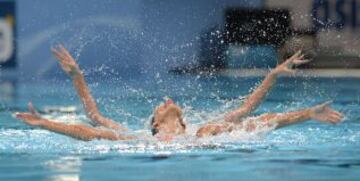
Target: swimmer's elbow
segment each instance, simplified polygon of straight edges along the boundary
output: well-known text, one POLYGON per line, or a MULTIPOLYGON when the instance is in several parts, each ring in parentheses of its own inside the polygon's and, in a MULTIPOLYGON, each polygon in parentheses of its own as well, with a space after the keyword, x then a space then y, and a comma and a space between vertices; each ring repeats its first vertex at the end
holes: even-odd
POLYGON ((196 132, 196 136, 200 138, 203 137, 210 136, 209 131, 205 128, 207 127, 203 127, 201 128, 196 132))
POLYGON ((204 132, 198 131, 197 130, 196 137, 200 137, 199 138, 207 136, 204 132))
POLYGON ((251 110, 250 109, 246 107, 244 107, 240 108, 240 109, 230 113, 229 114, 225 116, 225 121, 228 122, 237 122, 241 121, 241 118, 246 116, 247 115, 248 115, 251 110))
POLYGON ((230 129, 224 129, 221 125, 213 124, 208 124, 210 125, 206 125, 198 130, 196 134, 196 136, 202 138, 200 137, 215 136, 221 133, 226 131, 230 131, 230 129))
POLYGON ((87 115, 88 118, 93 121, 98 121, 102 119, 100 118, 104 117, 97 111, 91 111, 93 112, 88 112, 87 115))

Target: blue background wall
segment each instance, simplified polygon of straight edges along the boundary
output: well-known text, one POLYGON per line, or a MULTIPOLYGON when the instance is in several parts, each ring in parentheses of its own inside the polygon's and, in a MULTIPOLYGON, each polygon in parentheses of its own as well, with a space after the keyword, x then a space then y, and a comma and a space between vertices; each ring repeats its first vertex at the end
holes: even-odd
POLYGON ((121 76, 131 76, 161 73, 166 71, 173 67, 196 61, 199 44, 199 37, 202 32, 216 25, 223 23, 223 9, 229 6, 258 7, 262 5, 262 0, 187 0, 183 1, 173 0, 77 0, 17 0, 18 47, 18 60, 19 64, 18 73, 24 77, 36 79, 63 75, 49 51, 50 47, 58 43, 64 43, 78 59, 82 67, 87 70, 89 74, 93 75, 106 73, 121 76))

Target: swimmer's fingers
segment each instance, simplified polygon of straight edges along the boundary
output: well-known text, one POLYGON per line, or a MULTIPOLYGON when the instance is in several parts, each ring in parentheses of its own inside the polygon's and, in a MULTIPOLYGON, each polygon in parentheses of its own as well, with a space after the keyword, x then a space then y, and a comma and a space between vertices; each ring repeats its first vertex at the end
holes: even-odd
POLYGON ((298 62, 302 62, 304 58, 304 55, 302 54, 296 57, 292 58, 291 58, 286 61, 286 63, 289 67, 293 67, 292 66, 297 64, 298 62))
POLYGON ((16 113, 16 115, 15 115, 17 119, 23 120, 26 124, 33 126, 41 126, 43 124, 44 120, 38 118, 32 114, 30 113, 16 113))
POLYGON ((67 60, 72 62, 76 64, 76 61, 75 60, 66 48, 61 44, 60 43, 59 47, 61 51, 67 58, 67 60))
POLYGON ((311 61, 312 60, 306 59, 297 59, 299 60, 294 60, 293 63, 294 65, 298 65, 305 64, 311 61))
POLYGON ((51 50, 53 54, 59 61, 62 61, 67 58, 60 52, 55 48, 52 47, 51 50))
POLYGON ((304 59, 305 56, 302 52, 298 57, 293 60, 301 59, 300 60, 304 59))
POLYGON ((333 100, 330 100, 325 102, 321 105, 327 106, 331 105, 333 102, 333 100))
POLYGON ((332 124, 336 124, 338 122, 335 118, 331 118, 330 115, 325 122, 328 123, 332 124))
POLYGON ((16 113, 15 116, 18 120, 19 119, 23 120, 28 119, 32 117, 32 114, 30 113, 23 112, 21 113, 16 113))
POLYGON ((335 121, 335 123, 338 123, 342 121, 343 119, 343 117, 342 116, 332 115, 333 121, 335 121))
POLYGON ((330 123, 335 124, 339 123, 340 121, 341 123, 342 117, 332 114, 330 115, 329 115, 328 119, 330 123))
POLYGON ((57 48, 53 48, 51 49, 54 55, 57 59, 60 64, 65 72, 66 72, 70 75, 73 75, 78 73, 79 71, 79 67, 76 62, 62 45, 58 45, 57 48))
POLYGON ((329 101, 327 101, 315 107, 323 109, 326 107, 331 106, 329 105, 333 103, 332 99, 331 101, 330 99, 329 101))
POLYGON ((307 63, 311 60, 306 60, 304 59, 305 55, 303 54, 301 50, 298 51, 291 57, 286 60, 285 63, 286 64, 290 67, 292 67, 294 65, 298 65, 306 63, 307 63))
POLYGON ((293 60, 292 58, 292 64, 297 65, 299 65, 307 63, 311 61, 310 59, 304 59, 305 55, 304 54, 300 54, 299 56, 294 58, 293 60))
POLYGON ((58 46, 61 53, 64 58, 62 61, 64 61, 62 62, 67 64, 67 65, 72 67, 73 68, 79 68, 77 62, 75 60, 66 48, 61 44, 58 45, 58 46))
POLYGON ((33 102, 29 102, 28 104, 28 108, 31 113, 32 114, 39 118, 41 118, 41 117, 40 113, 36 110, 32 103, 33 102))
POLYGON ((57 48, 51 48, 51 50, 56 58, 60 61, 63 62, 69 62, 69 63, 73 61, 74 61, 74 60, 71 55, 63 45, 60 44, 55 47, 57 48))
POLYGON ((57 45, 59 46, 59 48, 64 55, 71 57, 70 53, 68 51, 62 44, 57 45))
POLYGON ((339 112, 335 110, 328 107, 324 108, 329 110, 327 111, 329 112, 331 117, 337 119, 339 121, 340 121, 344 118, 343 114, 342 114, 339 112))
POLYGON ((289 58, 288 58, 286 62, 290 62, 295 59, 299 58, 300 55, 301 57, 302 51, 300 50, 298 50, 294 55, 289 58))
POLYGON ((296 65, 302 64, 308 61, 303 60, 304 56, 301 52, 301 50, 300 50, 296 52, 292 57, 288 58, 285 62, 280 65, 279 64, 278 71, 281 72, 291 74, 295 74, 296 72, 297 71, 293 70, 293 66, 296 65))
POLYGON ((310 109, 310 117, 321 122, 336 124, 342 121, 343 119, 343 115, 339 112, 329 107, 329 106, 332 102, 333 101, 328 101, 324 103, 316 106, 310 109))
POLYGON ((57 50, 58 49, 52 48, 51 50, 53 54, 57 59, 60 64, 65 68, 67 68, 64 66, 69 66, 70 64, 68 63, 66 55, 65 55, 57 50))
POLYGON ((299 54, 299 55, 295 57, 290 59, 289 62, 289 63, 293 65, 294 64, 299 60, 303 60, 304 58, 304 54, 299 54))
POLYGON ((341 113, 337 111, 333 110, 333 114, 334 114, 339 117, 344 118, 344 115, 341 113))

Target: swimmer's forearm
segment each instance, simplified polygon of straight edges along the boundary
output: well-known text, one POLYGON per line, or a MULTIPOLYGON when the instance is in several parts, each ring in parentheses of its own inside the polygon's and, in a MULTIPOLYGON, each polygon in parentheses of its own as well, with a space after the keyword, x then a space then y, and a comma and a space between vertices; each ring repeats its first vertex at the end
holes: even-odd
POLYGON ((265 122, 271 124, 269 125, 273 125, 274 122, 277 128, 297 123, 306 121, 311 119, 314 120, 324 123, 336 124, 342 121, 344 117, 340 112, 339 112, 335 110, 330 107, 331 101, 327 101, 327 102, 314 106, 310 108, 299 111, 287 113, 279 114, 266 114, 262 116, 260 116, 265 122))
POLYGON ((280 128, 286 126, 294 124, 301 122, 307 121, 311 119, 311 107, 310 109, 306 109, 298 111, 286 113, 278 114, 266 114, 262 116, 261 115, 261 119, 270 125, 274 125, 277 127, 275 128, 280 128))
POLYGON ((73 76, 72 75, 73 84, 83 104, 86 113, 89 119, 90 119, 98 124, 102 125, 109 128, 124 131, 128 130, 127 129, 110 119, 106 118, 102 116, 97 107, 97 105, 94 99, 91 94, 84 77, 80 70, 73 76))
POLYGON ((84 77, 82 73, 80 72, 72 76, 73 84, 81 101, 82 102, 87 115, 90 119, 94 120, 95 116, 99 114, 99 112, 95 101, 91 94, 84 77))
POLYGON ((267 94, 271 88, 275 83, 277 78, 277 73, 276 73, 273 71, 271 71, 265 78, 263 81, 247 99, 245 100, 244 105, 247 114, 251 112, 256 109, 261 102, 267 94))
POLYGON ((72 78, 74 86, 82 102, 87 115, 90 119, 92 119, 94 115, 99 114, 99 112, 97 108, 95 100, 93 98, 90 93, 89 88, 88 88, 82 72, 80 68, 75 59, 74 59, 66 48, 60 44, 56 48, 52 48, 52 51, 54 55, 58 60, 63 70, 72 78))
POLYGON ((122 136, 121 136, 114 133, 110 131, 99 130, 94 128, 83 125, 67 125, 62 123, 58 123, 46 120, 43 120, 41 125, 40 127, 47 130, 61 134, 72 137, 73 138, 81 140, 88 141, 95 139, 119 140, 125 140, 129 138, 122 136))
POLYGON ((265 78, 261 84, 246 98, 242 106, 237 110, 233 112, 232 112, 225 116, 226 121, 238 121, 240 118, 245 116, 249 114, 256 109, 261 102, 275 83, 277 78, 277 72, 273 71, 271 71, 265 78))
POLYGON ((100 124, 108 128, 109 128, 121 131, 125 131, 129 130, 121 125, 122 124, 117 123, 114 121, 103 116, 100 113, 95 115, 94 114, 93 119, 96 121, 100 124))
POLYGON ((86 113, 89 119, 90 119, 96 123, 111 128, 115 129, 124 130, 124 128, 115 122, 102 116, 99 111, 97 107, 96 103, 91 94, 84 77, 78 65, 75 60, 71 55, 66 48, 60 45, 56 48, 51 48, 54 55, 58 60, 63 70, 72 78, 74 86, 83 105, 86 113))
POLYGON ((225 120, 230 121, 239 121, 241 117, 245 116, 252 112, 252 111, 256 109, 260 102, 261 102, 275 82, 278 74, 287 73, 294 73, 296 72, 292 69, 294 65, 300 65, 309 62, 309 61, 304 59, 304 55, 303 55, 300 50, 293 55, 293 56, 286 60, 285 61, 270 72, 262 83, 245 101, 242 107, 235 111, 225 116, 225 120))
POLYGON ((43 120, 43 122, 40 127, 40 128, 44 129, 61 134, 69 136, 76 139, 85 140, 91 140, 95 138, 95 132, 92 131, 82 126, 78 125, 67 125, 46 120, 43 120))

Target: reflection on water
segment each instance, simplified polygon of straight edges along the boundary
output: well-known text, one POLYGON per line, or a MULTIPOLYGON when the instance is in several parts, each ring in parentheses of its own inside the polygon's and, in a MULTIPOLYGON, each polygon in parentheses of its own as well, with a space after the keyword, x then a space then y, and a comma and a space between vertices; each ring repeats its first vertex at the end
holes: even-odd
POLYGON ((68 156, 66 157, 61 157, 57 159, 47 161, 42 164, 47 168, 47 169, 55 175, 53 175, 49 176, 48 180, 57 181, 76 181, 80 180, 79 178, 80 168, 82 164, 81 158, 72 156, 68 156))
POLYGON ((48 178, 48 180, 55 181, 78 181, 80 180, 78 175, 55 175, 57 176, 52 176, 48 178))

